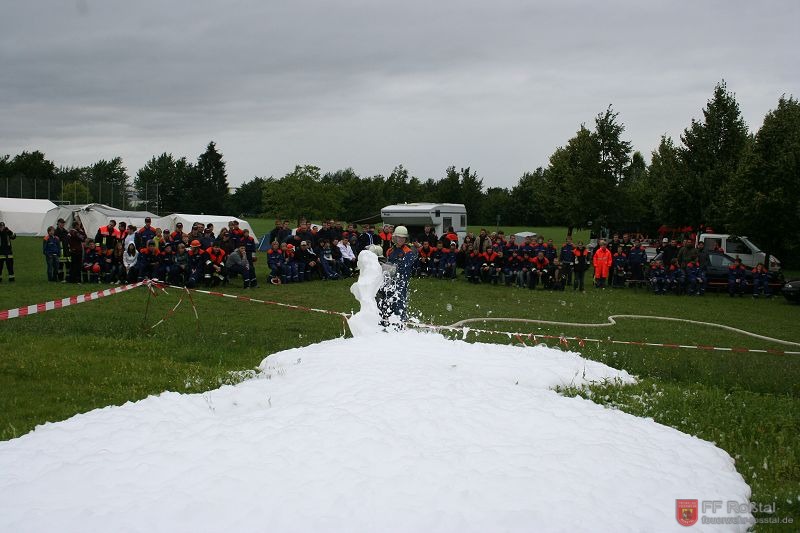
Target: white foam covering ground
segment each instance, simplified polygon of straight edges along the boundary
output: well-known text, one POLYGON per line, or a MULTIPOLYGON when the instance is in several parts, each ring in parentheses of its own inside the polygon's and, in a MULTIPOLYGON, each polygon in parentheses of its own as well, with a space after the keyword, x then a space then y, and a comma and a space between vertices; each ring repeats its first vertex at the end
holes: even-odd
MULTIPOLYGON (((603 408, 587 400, 559 396, 552 387, 606 380, 633 381, 630 375, 572 353, 541 347, 518 347, 450 341, 440 336, 406 331, 334 340, 277 353, 264 360, 258 377, 202 394, 165 393, 138 402, 96 410, 59 423, 42 425, 28 435, 0 444, 0 531, 443 531, 686 531, 675 519, 675 499, 748 500, 750 492, 727 453, 709 443, 648 420, 603 408)), ((744 531, 746 526, 697 524, 691 530, 744 531)))

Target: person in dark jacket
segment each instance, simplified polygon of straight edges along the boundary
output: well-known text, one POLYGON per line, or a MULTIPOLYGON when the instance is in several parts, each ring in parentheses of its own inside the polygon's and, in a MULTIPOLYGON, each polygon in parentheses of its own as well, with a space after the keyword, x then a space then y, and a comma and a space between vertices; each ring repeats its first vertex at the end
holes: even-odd
POLYGON ((647 262, 647 257, 646 252, 639 241, 637 240, 631 249, 628 255, 628 266, 630 273, 630 279, 637 281, 643 280, 643 267, 647 262))
POLYGON ((584 291, 584 282, 585 274, 590 263, 589 258, 589 252, 581 240, 579 241, 573 253, 575 260, 573 267, 574 274, 573 279, 573 289, 576 290, 584 291))
POLYGON ((55 230, 55 235, 60 240, 61 248, 59 255, 59 269, 58 278, 63 282, 67 282, 69 275, 69 260, 70 256, 69 251, 69 246, 68 242, 69 232, 66 226, 66 220, 59 218, 55 230))
POLYGON ((72 227, 69 232, 68 241, 68 245, 70 257, 69 283, 81 283, 81 272, 83 256, 83 243, 82 234, 78 231, 79 226, 79 222, 74 222, 72 227))
POLYGON ((741 259, 737 257, 734 262, 729 266, 728 275, 728 291, 730 296, 733 297, 737 294, 741 297, 743 295, 747 285, 746 274, 746 269, 742 263, 741 259))
POLYGON ((550 275, 549 270, 550 262, 547 258, 544 250, 540 250, 537 254, 531 261, 531 270, 529 278, 529 288, 533 290, 539 285, 541 284, 543 288, 547 288, 549 285, 549 281, 550 275))
POLYGON ((758 298, 761 293, 768 298, 772 296, 769 284, 769 272, 765 267, 763 263, 758 263, 756 267, 752 270, 753 280, 753 298, 758 298))
POLYGON ((2 276, 4 264, 8 271, 8 282, 15 282, 14 265, 14 259, 11 241, 16 240, 16 235, 11 229, 7 227, 3 221, 0 221, 0 283, 2 280, 2 276))
POLYGON ((319 258, 312 250, 307 241, 301 241, 299 250, 295 250, 295 257, 300 281, 311 281, 314 274, 318 272, 319 268, 319 258))
POLYGON ((285 256, 283 251, 280 246, 279 242, 277 240, 272 242, 270 249, 267 252, 267 263, 270 270, 270 283, 277 285, 291 281, 287 279, 287 272, 285 268, 285 256))
POLYGON ((86 242, 86 247, 83 254, 83 270, 87 277, 87 281, 91 283, 99 283, 103 268, 101 262, 101 257, 98 248, 92 239, 88 239, 86 242))
POLYGON ((356 249, 355 252, 357 256, 360 251, 367 249, 369 246, 374 245, 383 246, 383 241, 375 234, 373 225, 367 224, 362 225, 362 233, 358 236, 356 249))
POLYGON ((61 246, 59 238, 55 234, 55 228, 52 226, 48 226, 47 233, 43 240, 43 255, 45 256, 47 277, 48 281, 53 282, 58 281, 59 258, 61 254, 61 246))
POLYGON ((160 263, 159 251, 154 240, 151 240, 146 243, 146 246, 140 249, 137 262, 138 281, 142 281, 145 279, 153 279, 158 278, 160 263))

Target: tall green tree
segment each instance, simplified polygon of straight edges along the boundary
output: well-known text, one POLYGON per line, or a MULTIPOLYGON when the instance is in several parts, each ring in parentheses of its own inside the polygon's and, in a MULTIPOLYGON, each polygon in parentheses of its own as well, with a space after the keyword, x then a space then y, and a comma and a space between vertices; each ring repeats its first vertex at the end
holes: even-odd
POLYGON ((656 150, 652 152, 651 163, 648 169, 647 180, 650 206, 659 224, 678 226, 687 224, 691 219, 686 216, 688 212, 697 212, 702 209, 702 205, 695 194, 691 183, 687 178, 687 173, 679 150, 670 137, 662 136, 659 145, 656 150))
POLYGON ((120 207, 127 203, 127 194, 129 183, 129 177, 121 157, 117 157, 109 161, 101 160, 91 165, 85 169, 84 175, 87 185, 93 193, 93 195, 100 202, 116 207, 120 207))
POLYGON ((598 114, 595 120, 595 137, 599 150, 599 167, 601 172, 605 174, 604 180, 610 183, 619 184, 623 179, 631 159, 630 155, 632 148, 631 142, 621 139, 626 127, 618 121, 619 113, 614 111, 611 105, 602 113, 598 114))
POLYGON ((551 187, 545 176, 545 168, 539 167, 533 172, 527 172, 521 176, 516 185, 511 189, 510 194, 513 211, 508 215, 510 225, 525 226, 539 225, 548 223, 545 219, 545 213, 551 211, 543 206, 553 206, 556 199, 551 187))
POLYGON ((650 233, 659 226, 655 221, 652 205, 647 166, 646 162, 641 152, 636 151, 632 154, 630 163, 624 172, 624 176, 618 186, 618 200, 614 214, 616 220, 612 227, 616 228, 641 231, 650 233))
POLYGON ((215 142, 211 141, 208 145, 205 152, 198 157, 196 168, 196 182, 191 188, 195 209, 201 213, 210 214, 223 214, 227 211, 229 194, 229 185, 227 179, 226 166, 222 154, 217 150, 215 142))
POLYGON ((713 95, 702 112, 703 116, 702 120, 693 120, 681 137, 683 145, 680 149, 681 158, 685 166, 686 175, 682 185, 685 189, 690 190, 694 198, 686 205, 683 223, 699 226, 704 223, 719 226, 723 225, 728 217, 724 207, 729 201, 725 198, 729 192, 728 184, 735 175, 749 142, 748 128, 743 119, 734 94, 727 89, 726 82, 723 80, 715 86, 713 95))
POLYGON ((263 199, 265 212, 271 216, 281 216, 294 219, 302 217, 312 220, 334 217, 341 212, 341 204, 344 192, 332 182, 323 182, 319 167, 312 165, 297 165, 294 170, 279 180, 270 178, 265 182, 263 199))
POLYGON ((438 181, 437 186, 437 202, 446 203, 462 203, 461 177, 455 166, 451 166, 446 169, 444 178, 438 181))
MULTIPOLYGON (((481 214, 481 203, 484 198, 483 193, 483 180, 477 176, 476 171, 471 171, 470 167, 461 168, 460 176, 461 194, 461 201, 465 206, 467 213, 481 214)), ((494 220, 482 220, 481 223, 490 223, 494 220)))
POLYGON ((44 180, 55 178, 56 166, 52 161, 47 159, 43 153, 37 150, 32 152, 24 151, 13 158, 10 162, 10 176, 30 180, 44 180))
POLYGON ((235 214, 239 216, 245 215, 250 216, 256 215, 257 216, 263 213, 263 190, 266 180, 261 177, 256 177, 251 180, 244 183, 238 187, 231 197, 230 202, 235 214))
POLYGON ((545 176, 552 193, 553 204, 545 209, 553 209, 558 222, 566 226, 570 235, 574 228, 581 228, 590 225, 594 228, 609 227, 609 215, 616 200, 615 193, 616 179, 611 173, 602 171, 601 148, 598 136, 582 125, 580 129, 573 138, 569 140, 566 147, 558 148, 551 157, 545 176))
POLYGON ((157 157, 153 157, 138 171, 134 181, 134 186, 140 199, 149 210, 161 213, 188 212, 195 212, 196 206, 192 203, 193 199, 192 189, 196 170, 192 164, 187 161, 185 157, 177 160, 171 154, 163 153, 157 157))
POLYGON ((800 219, 800 103, 792 97, 779 98, 777 108, 767 113, 762 126, 755 136, 753 147, 747 154, 740 170, 732 181, 731 193, 728 199, 727 212, 734 214, 728 226, 732 231, 749 236, 764 249, 777 255, 790 265, 800 265, 797 253, 800 249, 795 237, 800 219))
POLYGON ((509 189, 500 187, 490 187, 486 191, 480 203, 479 218, 475 221, 480 224, 489 226, 493 224, 497 225, 497 217, 500 216, 500 225, 513 225, 514 213, 514 203, 509 189))

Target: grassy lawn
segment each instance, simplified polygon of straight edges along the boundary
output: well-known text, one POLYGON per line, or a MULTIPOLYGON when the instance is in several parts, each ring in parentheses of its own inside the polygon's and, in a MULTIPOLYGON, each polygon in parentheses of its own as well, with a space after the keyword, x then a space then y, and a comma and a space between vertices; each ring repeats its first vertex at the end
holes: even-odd
MULTIPOLYGON (((60 420, 98 407, 121 404, 165 391, 200 392, 240 380, 242 371, 255 368, 265 355, 285 348, 301 346, 342 335, 343 323, 338 317, 197 294, 193 296, 201 321, 195 321, 188 299, 161 325, 151 328, 172 309, 182 295, 177 291, 150 297, 144 288, 59 310, 0 323, 0 439, 10 439, 29 431, 38 424, 60 420)), ((566 389, 563 394, 588 396, 599 403, 654 420, 715 443, 736 458, 737 468, 753 489, 752 501, 777 504, 777 515, 800 519, 800 356, 703 351, 588 343, 583 348, 570 344, 585 356, 638 375, 639 384, 623 387, 600 384, 584 390, 566 389)), ((800 306, 788 305, 781 296, 771 300, 733 299, 723 294, 709 294, 702 298, 654 296, 644 291, 618 290, 555 293, 470 284, 462 281, 414 280, 410 304, 421 321, 447 325, 466 318, 483 317, 487 323, 472 326, 502 330, 624 340, 799 350, 724 330, 672 322, 620 319, 615 327, 599 328, 536 325, 491 321, 498 317, 517 317, 569 322, 603 323, 612 313, 678 317, 720 323, 776 338, 800 342, 800 306)), ((20 237, 14 242, 18 282, 0 284, 0 310, 97 290, 91 285, 47 284, 39 239, 20 237)), ((349 292, 350 281, 312 283, 277 287, 262 282, 266 273, 262 257, 259 288, 245 293, 253 297, 348 312, 357 304, 349 292)), ((561 242, 565 233, 563 228, 526 228, 561 242)), ((505 335, 485 335, 481 341, 504 343, 513 342, 505 335)), ((255 221, 258 233, 269 229, 273 221, 255 221)), ((240 283, 233 283, 225 292, 241 294, 240 283)), ((706 495, 684 495, 702 500, 706 495)))

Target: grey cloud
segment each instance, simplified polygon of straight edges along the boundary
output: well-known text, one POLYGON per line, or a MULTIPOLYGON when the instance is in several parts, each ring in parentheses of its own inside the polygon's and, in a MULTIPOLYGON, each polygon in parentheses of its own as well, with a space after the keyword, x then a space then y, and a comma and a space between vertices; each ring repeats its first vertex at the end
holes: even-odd
POLYGON ((793 25, 800 10, 792 0, 761 5, 748 2, 561 2, 555 5, 507 0, 498 2, 387 2, 365 1, 264 2, 128 2, 88 0, 74 3, 51 1, 16 3, 6 8, 0 26, 0 97, 0 144, 6 152, 40 148, 58 162, 87 163, 117 148, 133 174, 151 155, 165 150, 194 157, 212 137, 227 156, 231 181, 238 182, 256 175, 280 175, 299 162, 309 161, 333 168, 352 166, 364 174, 387 173, 400 162, 422 177, 440 177, 447 164, 471 165, 491 184, 511 185, 524 171, 546 164, 548 155, 610 103, 619 111, 636 148, 648 154, 663 133, 675 136, 699 113, 718 79, 726 77, 753 129, 782 92, 800 94, 795 55, 798 42, 793 25))

